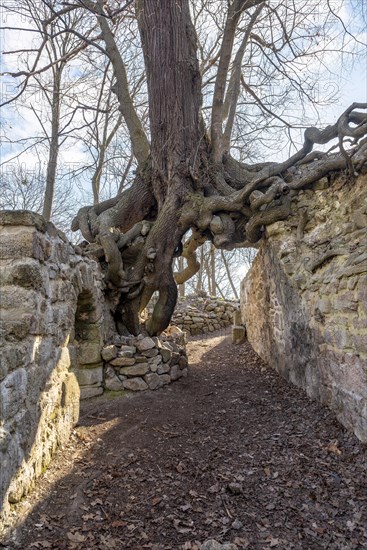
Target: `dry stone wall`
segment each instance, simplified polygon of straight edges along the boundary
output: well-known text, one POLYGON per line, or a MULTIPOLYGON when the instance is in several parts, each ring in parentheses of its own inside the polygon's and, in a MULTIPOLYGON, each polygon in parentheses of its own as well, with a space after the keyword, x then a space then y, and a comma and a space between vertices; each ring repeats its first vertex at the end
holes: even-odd
MULTIPOLYGON (((102 281, 95 262, 81 257, 68 242, 64 235, 56 230, 52 224, 46 224, 42 217, 29 212, 0 212, 0 282, 1 286, 0 309, 1 358, 0 375, 0 516, 6 517, 12 503, 18 502, 49 463, 57 447, 66 442, 79 415, 80 384, 92 381, 79 372, 89 372, 89 366, 94 372, 102 360, 100 355, 106 323, 101 322, 106 318, 102 309, 102 281), (76 317, 80 316, 79 331, 86 331, 84 343, 78 346, 77 338, 83 336, 75 333, 76 317), (93 352, 93 357, 85 349, 85 342, 93 352)), ((102 387, 102 369, 93 377, 93 386, 102 387)))
POLYGON ((0 412, 0 525, 11 513, 11 505, 18 502, 48 465, 56 449, 67 441, 78 418, 80 399, 99 396, 106 390, 127 390, 136 391, 157 389, 188 374, 184 337, 181 332, 159 338, 150 338, 143 335, 124 337, 116 334, 111 312, 112 304, 107 297, 103 276, 98 263, 84 256, 81 249, 72 246, 63 234, 40 216, 31 212, 18 212, 2 211, 0 215, 0 412))
POLYGON ((155 390, 171 382, 188 375, 188 363, 183 340, 173 337, 166 339, 140 335, 136 337, 126 337, 116 336, 113 343, 103 348, 102 355, 106 363, 105 378, 105 387, 112 391, 128 390, 132 391, 155 390))
POLYGON ((237 301, 228 301, 212 298, 199 298, 181 299, 177 305, 172 320, 172 324, 178 327, 189 335, 196 335, 208 333, 232 325, 234 312, 240 307, 237 301))
POLYGON ((241 311, 248 338, 257 353, 291 382, 305 389, 310 396, 323 402, 334 410, 339 420, 363 441, 367 441, 367 193, 367 176, 361 176, 354 182, 335 181, 330 189, 324 179, 302 192, 292 199, 292 216, 288 221, 271 224, 266 231, 266 238, 250 271, 242 283, 241 294, 241 311))

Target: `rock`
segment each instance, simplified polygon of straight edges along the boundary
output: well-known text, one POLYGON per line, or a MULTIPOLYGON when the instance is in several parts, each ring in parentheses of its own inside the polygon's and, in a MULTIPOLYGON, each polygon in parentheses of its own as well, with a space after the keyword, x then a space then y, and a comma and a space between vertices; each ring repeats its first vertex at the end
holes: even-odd
POLYGON ((148 357, 146 358, 151 358, 157 356, 159 352, 157 348, 154 348, 144 351, 141 352, 143 356, 148 357))
POLYGON ((142 352, 145 351, 149 350, 155 347, 155 344, 152 338, 148 337, 144 337, 143 339, 139 340, 137 340, 136 345, 137 349, 142 352))
POLYGON ((101 354, 103 359, 107 362, 113 360, 117 355, 117 347, 114 345, 110 345, 103 348, 101 354))
POLYGON ((133 366, 128 366, 120 369, 120 374, 122 374, 126 376, 142 376, 148 373, 149 371, 149 367, 148 363, 139 363, 133 366))
POLYGON ((87 399, 103 394, 103 388, 100 386, 84 386, 80 388, 80 399, 87 399))
POLYGON ((206 541, 200 546, 200 550, 236 550, 238 549, 237 545, 230 543, 220 543, 214 539, 211 539, 206 541))
POLYGON ((135 362, 138 363, 145 363, 147 362, 147 358, 145 356, 141 355, 135 355, 135 362))
POLYGON ((170 361, 172 355, 172 351, 166 347, 162 347, 160 350, 160 353, 162 357, 163 361, 163 362, 167 363, 166 362, 170 361))
POLYGON ((183 369, 187 368, 188 364, 188 360, 186 356, 182 355, 181 355, 178 362, 178 365, 180 369, 183 369))
POLYGON ((170 365, 166 363, 162 364, 157 367, 157 373, 160 374, 165 374, 169 372, 170 370, 170 365))
POLYGON ((177 352, 173 352, 172 355, 169 365, 172 366, 178 363, 180 359, 180 354, 177 352))
POLYGON ((160 383, 163 385, 169 384, 171 381, 170 375, 168 374, 162 374, 164 375, 159 375, 160 379, 160 383))
POLYGON ((76 369, 75 373, 80 386, 89 386, 101 383, 103 379, 103 368, 102 364, 98 366, 93 368, 82 368, 76 369))
POLYGON ((159 375, 155 373, 148 373, 144 378, 145 382, 148 384, 149 388, 149 389, 154 390, 160 387, 161 387, 162 384, 159 375))
POLYGON ((203 321, 204 320, 200 317, 192 317, 192 319, 193 323, 197 324, 198 323, 202 323, 203 321))
POLYGON ((116 375, 112 378, 106 378, 105 383, 105 387, 107 390, 114 391, 120 391, 124 388, 123 383, 125 379, 126 378, 119 379, 116 375))
POLYGON ((232 343, 235 344, 241 344, 245 341, 246 335, 246 331, 245 327, 241 326, 233 326, 232 329, 232 343))
POLYGON ((130 378, 132 379, 128 379, 123 382, 123 387, 128 390, 133 391, 142 391, 148 389, 148 386, 146 382, 141 378, 130 378))
POLYGON ((161 355, 158 355, 152 358, 149 358, 148 361, 149 365, 160 365, 158 364, 162 363, 162 359, 161 355))
POLYGON ((93 341, 89 342, 87 341, 83 341, 79 343, 78 357, 80 365, 91 364, 95 364, 101 361, 101 345, 99 341, 93 341))
POLYGON ((133 357, 136 353, 136 351, 137 351, 135 346, 122 345, 120 348, 120 350, 118 352, 118 356, 123 357, 129 357, 129 358, 133 357))
POLYGON ((231 525, 232 529, 237 530, 241 529, 243 527, 243 523, 239 520, 236 518, 231 525))
POLYGON ((135 358, 133 357, 116 357, 118 358, 112 360, 110 363, 111 365, 120 367, 125 366, 131 366, 135 364, 136 362, 135 358))
POLYGON ((182 377, 183 376, 182 371, 178 365, 174 365, 171 369, 170 374, 171 380, 174 381, 182 377))

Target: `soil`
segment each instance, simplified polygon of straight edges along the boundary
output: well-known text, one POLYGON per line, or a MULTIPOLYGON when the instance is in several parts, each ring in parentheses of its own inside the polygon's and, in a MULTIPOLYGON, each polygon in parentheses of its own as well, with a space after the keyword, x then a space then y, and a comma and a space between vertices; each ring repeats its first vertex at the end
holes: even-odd
POLYGON ((333 413, 319 404, 309 400, 303 392, 289 385, 259 359, 248 343, 238 346, 232 345, 228 334, 222 333, 206 338, 194 337, 188 345, 191 368, 189 377, 157 391, 121 396, 113 399, 105 397, 84 402, 80 421, 69 443, 60 451, 33 491, 16 509, 19 523, 4 546, 9 549, 151 549, 155 550, 172 549, 196 550, 207 539, 236 544, 238 549, 354 549, 367 548, 367 448, 337 423, 333 413))

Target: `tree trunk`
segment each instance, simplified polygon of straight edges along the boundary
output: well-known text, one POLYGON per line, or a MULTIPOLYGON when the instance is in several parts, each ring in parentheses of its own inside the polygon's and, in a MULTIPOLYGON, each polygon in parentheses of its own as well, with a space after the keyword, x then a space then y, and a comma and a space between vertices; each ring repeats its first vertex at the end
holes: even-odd
POLYGON ((49 142, 49 156, 47 165, 46 182, 45 192, 42 215, 48 222, 51 217, 55 185, 59 147, 60 114, 60 110, 61 96, 60 98, 61 89, 62 65, 57 65, 54 69, 54 76, 52 100, 51 136, 49 142))
POLYGON ((211 286, 211 295, 215 297, 216 297, 217 293, 216 273, 215 256, 215 248, 213 244, 211 244, 210 251, 210 272, 211 286))

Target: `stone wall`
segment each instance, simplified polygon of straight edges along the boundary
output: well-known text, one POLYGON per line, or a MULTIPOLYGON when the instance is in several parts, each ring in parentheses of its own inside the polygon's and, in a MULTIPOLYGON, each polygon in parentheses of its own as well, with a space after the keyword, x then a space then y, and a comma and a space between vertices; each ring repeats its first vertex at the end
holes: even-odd
POLYGON ((136 337, 128 337, 116 336, 113 343, 103 348, 102 355, 106 363, 105 378, 105 387, 112 391, 128 390, 132 391, 155 390, 188 374, 188 363, 183 339, 172 335, 170 339, 162 337, 158 338, 140 335, 136 337))
POLYGON ((0 519, 6 519, 11 510, 11 504, 18 502, 48 465, 56 449, 67 441, 78 418, 80 399, 97 396, 106 391, 156 389, 187 375, 187 361, 183 333, 152 339, 142 335, 125 337, 116 334, 102 274, 98 263, 82 255, 82 250, 71 245, 63 234, 39 215, 29 212, 2 211, 0 215, 0 358, 0 519))
POLYGON ((197 335, 212 332, 228 326, 232 324, 234 312, 238 309, 239 305, 237 301, 228 301, 212 298, 196 298, 180 299, 176 307, 172 320, 172 324, 178 327, 189 335, 197 335))
POLYGON ((356 182, 345 182, 339 178, 329 189, 325 180, 318 181, 312 188, 302 191, 292 199, 292 217, 287 221, 274 223, 266 229, 266 238, 250 271, 242 283, 241 294, 241 310, 248 338, 257 353, 291 382, 303 388, 312 397, 332 407, 340 421, 363 441, 367 441, 367 201, 367 176, 360 176, 356 182))
POLYGON ((67 440, 78 417, 80 391, 77 376, 81 385, 92 380, 83 372, 93 372, 93 387, 102 389, 101 350, 108 324, 102 310, 102 281, 95 262, 79 256, 61 233, 51 224, 46 224, 42 217, 29 212, 0 212, 0 283, 1 287, 0 312, 1 355, 0 374, 0 506, 2 518, 6 516, 12 503, 18 502, 49 463, 56 449, 67 440))

